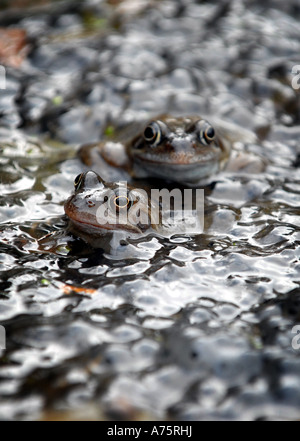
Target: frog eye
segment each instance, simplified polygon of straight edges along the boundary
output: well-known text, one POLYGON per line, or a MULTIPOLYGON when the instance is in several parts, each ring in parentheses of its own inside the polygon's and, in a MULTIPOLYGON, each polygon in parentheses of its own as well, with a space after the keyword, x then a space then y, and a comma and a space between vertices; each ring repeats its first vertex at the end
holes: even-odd
POLYGON ((77 189, 79 188, 82 181, 82 180, 84 173, 79 174, 76 178, 75 177, 74 184, 75 190, 79 190, 77 189))
POLYGON ((159 144, 161 140, 162 134, 161 128, 157 122, 151 122, 146 128, 144 132, 144 139, 153 146, 155 146, 159 144))
POLYGON ((132 207, 133 203, 133 201, 131 197, 123 192, 118 192, 116 191, 114 195, 110 198, 110 202, 111 208, 117 212, 128 210, 132 207))
POLYGON ((204 145, 208 145, 212 143, 215 139, 216 133, 215 134, 215 129, 206 121, 203 120, 198 123, 198 135, 200 142, 204 145))
POLYGON ((204 134, 205 138, 208 143, 212 142, 215 138, 215 131, 213 127, 211 126, 207 128, 204 134))

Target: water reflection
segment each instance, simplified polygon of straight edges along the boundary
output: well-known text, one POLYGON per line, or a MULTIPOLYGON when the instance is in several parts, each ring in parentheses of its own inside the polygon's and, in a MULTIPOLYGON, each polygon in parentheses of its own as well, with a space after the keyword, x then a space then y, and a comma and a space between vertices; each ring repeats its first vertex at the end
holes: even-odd
POLYGON ((20 70, 8 69, 8 87, 5 95, 0 94, 1 118, 0 205, 0 322, 7 330, 7 350, 0 352, 0 416, 4 419, 58 418, 56 409, 71 410, 64 418, 100 418, 251 419, 299 418, 299 353, 291 347, 293 325, 298 323, 300 233, 299 226, 299 93, 291 87, 290 74, 293 65, 299 64, 299 11, 290 4, 271 0, 267 5, 244 1, 202 3, 184 0, 150 5, 144 13, 124 18, 105 2, 83 2, 82 8, 98 18, 107 17, 108 28, 79 38, 67 33, 76 26, 87 26, 81 9, 68 10, 52 9, 49 16, 36 12, 31 18, 19 15, 15 22, 35 38, 35 46, 20 70), (223 173, 205 188, 205 229, 202 235, 180 235, 170 238, 153 235, 132 240, 127 246, 111 246, 111 237, 99 248, 94 248, 67 232, 63 204, 73 189, 73 180, 84 168, 74 154, 77 144, 97 140, 109 124, 116 127, 170 110, 181 113, 213 114, 218 118, 232 121, 255 133, 260 140, 245 146, 250 152, 261 154, 269 161, 267 171, 257 176, 223 173), (44 139, 49 132, 57 144, 44 139), (58 28, 65 35, 55 38, 58 28))

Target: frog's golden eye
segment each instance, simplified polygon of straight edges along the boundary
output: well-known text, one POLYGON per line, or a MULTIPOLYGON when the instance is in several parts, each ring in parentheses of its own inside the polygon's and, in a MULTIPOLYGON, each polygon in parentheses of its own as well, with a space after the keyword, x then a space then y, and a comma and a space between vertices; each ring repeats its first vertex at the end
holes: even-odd
POLYGON ((199 121, 197 126, 198 130, 198 135, 200 142, 204 145, 208 145, 212 143, 215 139, 216 134, 214 128, 206 121, 202 120, 200 121, 199 121))
POLYGON ((160 127, 158 123, 156 122, 151 122, 146 128, 144 132, 144 137, 145 141, 149 143, 153 146, 155 146, 159 144, 161 140, 162 136, 162 132, 160 127))
POLYGON ((132 207, 133 203, 133 201, 129 194, 125 194, 124 192, 120 192, 116 191, 114 195, 111 197, 110 202, 111 208, 117 212, 128 210, 132 207))
POLYGON ((84 173, 79 174, 76 178, 75 177, 74 184, 75 190, 78 190, 79 187, 82 181, 82 180, 84 173))
POLYGON ((204 136, 206 140, 208 143, 212 142, 215 138, 215 131, 213 127, 211 126, 207 128, 204 134, 204 136))

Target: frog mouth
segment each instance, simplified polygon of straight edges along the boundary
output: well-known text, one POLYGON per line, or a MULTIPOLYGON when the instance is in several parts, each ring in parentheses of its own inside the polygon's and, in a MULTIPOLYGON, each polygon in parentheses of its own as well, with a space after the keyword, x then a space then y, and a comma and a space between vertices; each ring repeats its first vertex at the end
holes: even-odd
POLYGON ((205 166, 210 163, 212 164, 219 161, 220 159, 219 155, 212 151, 208 151, 199 155, 196 154, 178 153, 170 155, 167 157, 163 157, 160 155, 136 155, 135 158, 141 165, 144 163, 152 164, 158 166, 158 165, 165 166, 178 166, 187 168, 191 168, 196 167, 205 166))
POLYGON ((217 158, 210 156, 205 159, 198 160, 194 159, 193 162, 186 162, 158 161, 151 159, 144 159, 136 158, 136 167, 144 170, 153 176, 159 178, 168 179, 172 181, 183 183, 194 182, 208 177, 219 171, 222 166, 221 161, 217 158))
POLYGON ((97 235, 115 231, 124 231, 133 233, 142 234, 142 229, 137 225, 132 224, 128 220, 127 224, 115 222, 114 223, 104 222, 103 223, 94 215, 87 213, 78 212, 78 209, 73 204, 71 200, 68 200, 65 205, 65 211, 66 215, 69 219, 75 228, 83 232, 97 235))
POLYGON ((105 224, 92 223, 82 220, 75 219, 68 216, 70 220, 76 228, 85 232, 90 232, 90 234, 98 234, 117 231, 125 231, 133 233, 142 234, 142 230, 138 227, 133 225, 125 224, 127 225, 105 223, 105 224))

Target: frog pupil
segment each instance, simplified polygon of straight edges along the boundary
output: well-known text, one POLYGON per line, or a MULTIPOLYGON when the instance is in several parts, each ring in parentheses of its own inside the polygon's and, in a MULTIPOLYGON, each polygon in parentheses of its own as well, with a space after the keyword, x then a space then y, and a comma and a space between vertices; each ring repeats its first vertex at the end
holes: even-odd
POLYGON ((127 197, 121 196, 117 196, 115 199, 115 205, 119 208, 124 208, 128 206, 129 204, 129 199, 127 197))
POLYGON ((144 136, 147 141, 152 141, 154 140, 156 136, 156 132, 154 128, 150 126, 149 126, 145 129, 144 136))
POLYGON ((213 140, 215 136, 215 131, 213 127, 210 127, 206 132, 206 138, 209 140, 213 140))
POLYGON ((82 174, 80 174, 75 178, 74 183, 75 189, 79 189, 78 188, 81 182, 82 176, 82 174))

